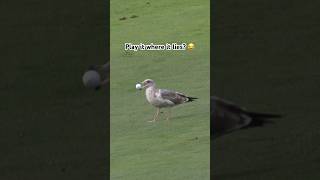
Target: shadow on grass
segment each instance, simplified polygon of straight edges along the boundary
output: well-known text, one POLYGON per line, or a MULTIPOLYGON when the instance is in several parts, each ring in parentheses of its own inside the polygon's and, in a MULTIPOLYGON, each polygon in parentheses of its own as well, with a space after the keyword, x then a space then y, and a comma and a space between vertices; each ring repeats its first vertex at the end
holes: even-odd
MULTIPOLYGON (((172 116, 170 120, 176 120, 188 118, 196 116, 198 114, 188 114, 186 115, 176 116, 172 116)), ((209 122, 209 117, 208 120, 209 122)), ((199 114, 201 113, 197 113, 199 114)))

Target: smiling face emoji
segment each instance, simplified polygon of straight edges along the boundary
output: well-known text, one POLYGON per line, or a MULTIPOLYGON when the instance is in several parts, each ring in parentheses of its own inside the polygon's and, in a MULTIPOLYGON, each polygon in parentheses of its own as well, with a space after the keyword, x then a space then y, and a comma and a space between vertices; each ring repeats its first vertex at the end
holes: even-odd
POLYGON ((190 43, 187 45, 187 49, 190 50, 194 49, 195 48, 195 44, 194 43, 190 43))

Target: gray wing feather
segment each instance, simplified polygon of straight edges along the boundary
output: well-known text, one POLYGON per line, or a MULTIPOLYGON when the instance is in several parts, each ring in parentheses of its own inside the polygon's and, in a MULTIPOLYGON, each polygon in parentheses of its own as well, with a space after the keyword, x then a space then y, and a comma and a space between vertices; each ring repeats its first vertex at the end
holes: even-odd
POLYGON ((184 103, 187 99, 187 98, 184 94, 177 92, 165 89, 160 89, 160 94, 162 98, 170 101, 174 103, 175 104, 179 104, 184 103))

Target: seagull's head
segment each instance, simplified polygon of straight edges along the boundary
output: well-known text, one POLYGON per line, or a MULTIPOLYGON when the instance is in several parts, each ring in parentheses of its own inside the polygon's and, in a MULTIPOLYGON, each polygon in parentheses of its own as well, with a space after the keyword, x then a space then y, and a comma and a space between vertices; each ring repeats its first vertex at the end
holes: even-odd
POLYGON ((145 80, 141 83, 143 88, 145 88, 145 89, 149 87, 155 86, 155 82, 151 79, 147 79, 145 80))

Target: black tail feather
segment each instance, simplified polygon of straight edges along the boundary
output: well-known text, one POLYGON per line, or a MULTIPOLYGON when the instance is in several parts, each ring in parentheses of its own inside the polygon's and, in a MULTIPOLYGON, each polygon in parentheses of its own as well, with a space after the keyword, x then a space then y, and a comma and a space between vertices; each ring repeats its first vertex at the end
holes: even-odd
POLYGON ((195 97, 187 97, 187 101, 185 102, 191 102, 195 100, 195 99, 199 99, 195 97))
POLYGON ((248 128, 253 127, 262 126, 266 124, 272 124, 275 122, 269 119, 276 118, 280 118, 284 116, 277 114, 260 113, 250 112, 246 113, 252 118, 252 122, 246 127, 248 128))
POLYGON ((280 118, 284 116, 277 114, 261 113, 251 112, 247 112, 248 115, 255 119, 256 118, 262 119, 271 118, 280 118))

